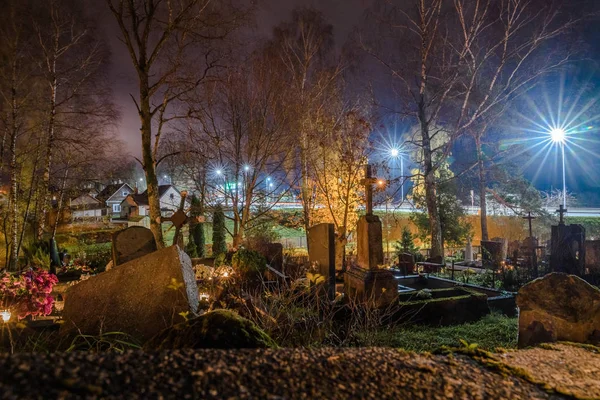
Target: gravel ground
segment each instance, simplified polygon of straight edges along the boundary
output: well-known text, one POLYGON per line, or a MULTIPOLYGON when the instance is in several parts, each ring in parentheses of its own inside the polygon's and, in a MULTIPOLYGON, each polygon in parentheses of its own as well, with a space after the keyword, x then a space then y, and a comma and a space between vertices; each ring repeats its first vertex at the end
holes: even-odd
POLYGON ((175 398, 230 399, 234 398, 275 399, 446 399, 557 399, 562 397, 544 392, 537 386, 516 377, 506 377, 486 369, 466 357, 420 355, 387 348, 339 349, 223 350, 191 350, 154 353, 134 351, 120 355, 80 353, 0 355, 0 397, 13 399, 34 398, 44 399, 59 398, 106 398, 125 399, 148 398, 175 398))
POLYGON ((586 347, 559 343, 544 346, 546 348, 533 348, 510 352, 500 355, 500 360, 507 365, 523 369, 535 382, 543 382, 548 386, 559 392, 582 398, 589 398, 600 399, 600 348, 590 346, 586 347))

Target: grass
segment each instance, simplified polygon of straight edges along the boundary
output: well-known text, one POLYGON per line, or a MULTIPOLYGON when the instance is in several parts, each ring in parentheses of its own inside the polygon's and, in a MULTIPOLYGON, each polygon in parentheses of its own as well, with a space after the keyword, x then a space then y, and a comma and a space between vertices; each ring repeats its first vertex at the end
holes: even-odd
POLYGON ((361 333, 358 338, 360 345, 392 347, 401 348, 409 351, 424 352, 432 352, 444 346, 451 347, 461 347, 461 339, 469 343, 476 343, 480 349, 492 351, 498 348, 517 348, 518 319, 498 314, 491 314, 478 321, 454 326, 434 327, 415 325, 396 328, 384 329, 368 333, 361 333))

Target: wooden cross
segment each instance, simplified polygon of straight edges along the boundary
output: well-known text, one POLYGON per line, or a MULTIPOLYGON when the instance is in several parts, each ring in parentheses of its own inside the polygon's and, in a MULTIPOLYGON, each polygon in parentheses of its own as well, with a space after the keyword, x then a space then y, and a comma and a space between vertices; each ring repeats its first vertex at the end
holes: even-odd
POLYGON ((366 215, 373 215, 373 185, 377 183, 377 179, 372 176, 372 167, 369 163, 365 167, 365 178, 361 180, 361 184, 365 185, 366 209, 366 215))
POLYGON ((559 225, 564 225, 564 214, 568 213, 567 212, 567 209, 561 204, 558 210, 555 211, 559 213, 559 225))
POLYGON ((532 216, 530 210, 528 213, 528 216, 521 218, 528 220, 529 230, 529 237, 533 238, 532 229, 532 220, 536 218, 532 216))

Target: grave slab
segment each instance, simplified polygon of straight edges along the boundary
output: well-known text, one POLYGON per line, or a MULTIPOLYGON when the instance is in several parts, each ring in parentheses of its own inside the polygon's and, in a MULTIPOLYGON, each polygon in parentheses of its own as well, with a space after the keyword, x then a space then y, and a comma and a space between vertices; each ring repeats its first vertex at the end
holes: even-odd
POLYGON ((190 257, 177 246, 171 246, 128 262, 73 286, 66 292, 63 315, 64 323, 61 327, 61 333, 66 334, 80 331, 86 334, 97 335, 101 330, 105 332, 116 331, 127 333, 143 342, 173 324, 182 321, 181 312, 190 312, 190 316, 198 312, 198 291, 190 257))

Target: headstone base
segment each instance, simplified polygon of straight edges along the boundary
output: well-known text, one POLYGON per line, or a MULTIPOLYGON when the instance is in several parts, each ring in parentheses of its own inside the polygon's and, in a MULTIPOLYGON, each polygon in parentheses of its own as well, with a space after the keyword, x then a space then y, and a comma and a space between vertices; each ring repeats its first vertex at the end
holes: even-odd
POLYGON ((362 301, 373 302, 376 307, 383 307, 388 305, 397 300, 398 292, 398 283, 391 271, 383 269, 366 269, 356 266, 352 266, 344 276, 344 284, 347 295, 352 299, 362 301))

